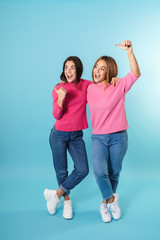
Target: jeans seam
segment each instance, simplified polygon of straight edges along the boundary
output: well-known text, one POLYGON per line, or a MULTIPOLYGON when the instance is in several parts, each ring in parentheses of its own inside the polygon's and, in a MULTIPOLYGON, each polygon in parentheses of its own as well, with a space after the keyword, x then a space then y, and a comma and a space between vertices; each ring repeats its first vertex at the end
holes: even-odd
MULTIPOLYGON (((74 151, 74 147, 73 146, 73 150, 76 156, 77 161, 78 159, 77 154, 75 150, 74 151)), ((75 181, 76 183, 77 178, 76 177, 72 183, 72 185, 75 181)), ((79 169, 81 170, 81 167, 78 160, 79 169)), ((80 174, 76 175, 79 176, 79 175, 80 174)))
POLYGON ((76 151, 75 150, 73 146, 73 150, 75 154, 76 158, 78 161, 79 168, 81 171, 81 167, 79 163, 79 162, 76 151))
POLYGON ((66 192, 64 193, 69 193, 71 191, 67 189, 61 184, 59 185, 61 186, 59 186, 62 191, 66 192), (64 191, 64 190, 65 190, 66 191, 64 191))
POLYGON ((53 127, 51 130, 50 137, 50 145, 52 150, 52 142, 53 144, 52 139, 53 133, 52 129, 53 131, 53 127))

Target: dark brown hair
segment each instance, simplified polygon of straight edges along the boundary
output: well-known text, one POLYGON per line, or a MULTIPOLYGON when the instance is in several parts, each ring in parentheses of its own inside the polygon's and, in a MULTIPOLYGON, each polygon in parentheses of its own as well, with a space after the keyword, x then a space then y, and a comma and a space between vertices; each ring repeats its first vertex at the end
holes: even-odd
POLYGON ((95 83, 94 80, 93 72, 94 68, 98 61, 103 60, 106 62, 107 69, 106 70, 106 83, 105 88, 107 87, 108 83, 110 83, 113 77, 116 77, 118 73, 118 68, 116 62, 112 57, 106 56, 100 56, 102 57, 98 58, 94 65, 92 72, 92 77, 94 83, 95 83))
POLYGON ((76 77, 75 86, 77 86, 80 80, 81 76, 83 72, 83 65, 81 61, 78 57, 74 56, 71 56, 69 57, 64 61, 63 66, 63 71, 60 76, 60 79, 65 82, 67 83, 67 81, 66 77, 64 73, 65 65, 67 61, 73 61, 75 65, 76 71, 76 77))

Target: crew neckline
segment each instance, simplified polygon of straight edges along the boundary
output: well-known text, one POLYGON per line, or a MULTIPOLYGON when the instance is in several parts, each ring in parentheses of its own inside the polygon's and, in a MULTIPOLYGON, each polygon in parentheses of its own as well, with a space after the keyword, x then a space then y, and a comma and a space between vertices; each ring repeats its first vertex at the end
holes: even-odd
MULTIPOLYGON (((75 85, 75 82, 61 82, 60 84, 64 85, 68 85, 72 86, 75 85)), ((80 79, 79 84, 78 82, 77 87, 79 87, 82 81, 82 79, 80 79)))
MULTIPOLYGON (((98 83, 94 85, 101 86, 105 86, 107 84, 105 83, 98 83)), ((111 85, 112 84, 108 83, 107 87, 111 85)))

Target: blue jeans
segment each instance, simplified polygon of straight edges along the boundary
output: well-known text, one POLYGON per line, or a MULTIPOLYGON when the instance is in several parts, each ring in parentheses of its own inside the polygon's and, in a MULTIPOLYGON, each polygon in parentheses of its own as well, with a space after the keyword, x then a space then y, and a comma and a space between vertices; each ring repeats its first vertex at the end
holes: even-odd
POLYGON ((128 139, 127 130, 109 134, 92 134, 92 152, 93 170, 96 180, 102 195, 103 199, 107 201, 116 191, 118 184, 119 180, 119 176, 122 166, 122 162, 128 147, 128 139))
POLYGON ((65 192, 64 196, 68 195, 69 194, 71 189, 72 189, 84 179, 88 174, 89 173, 87 156, 86 151, 85 144, 82 138, 83 134, 82 130, 79 131, 67 132, 56 130, 56 129, 55 125, 51 130, 50 137, 49 139, 53 157, 53 161, 57 179, 58 183, 60 189, 65 192), (71 156, 74 163, 74 168, 70 175, 68 175, 67 156, 67 150, 68 150, 71 156))

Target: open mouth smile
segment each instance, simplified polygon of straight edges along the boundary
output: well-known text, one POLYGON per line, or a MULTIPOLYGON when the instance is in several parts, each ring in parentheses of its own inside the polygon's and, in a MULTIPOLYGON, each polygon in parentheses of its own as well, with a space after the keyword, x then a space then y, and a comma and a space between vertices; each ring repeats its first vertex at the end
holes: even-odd
POLYGON ((99 79, 100 78, 100 74, 96 74, 94 75, 95 79, 99 79))

